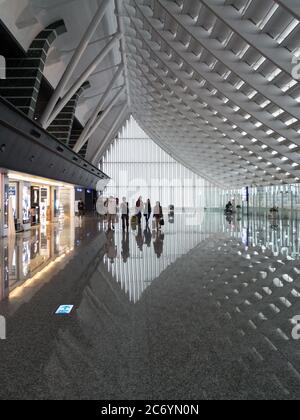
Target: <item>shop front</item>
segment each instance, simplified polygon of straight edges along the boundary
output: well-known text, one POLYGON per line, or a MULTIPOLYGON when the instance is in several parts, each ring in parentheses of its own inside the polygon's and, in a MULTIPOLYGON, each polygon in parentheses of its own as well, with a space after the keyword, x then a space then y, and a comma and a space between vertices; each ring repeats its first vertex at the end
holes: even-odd
POLYGON ((90 189, 85 189, 80 187, 76 187, 75 190, 75 214, 79 215, 79 210, 78 206, 81 201, 84 205, 84 214, 93 214, 96 210, 96 204, 98 196, 98 194, 96 190, 90 189))
POLYGON ((25 231, 30 229, 30 184, 29 182, 13 180, 8 177, 8 217, 12 217, 16 232, 25 231), (12 214, 9 213, 10 208, 12 214))
POLYGON ((0 236, 4 237, 16 232, 17 233, 29 231, 34 226, 42 226, 69 218, 74 215, 74 186, 42 178, 27 175, 15 172, 3 172, 0 175, 0 236), (14 230, 15 232, 9 232, 14 230))

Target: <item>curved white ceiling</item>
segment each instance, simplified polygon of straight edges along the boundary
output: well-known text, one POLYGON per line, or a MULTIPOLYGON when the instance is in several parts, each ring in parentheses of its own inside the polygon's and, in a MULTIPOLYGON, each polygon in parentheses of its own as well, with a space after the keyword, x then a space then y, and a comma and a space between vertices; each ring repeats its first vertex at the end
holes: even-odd
POLYGON ((293 70, 300 41, 299 19, 300 8, 295 1, 251 0, 124 0, 123 6, 131 95, 134 115, 144 129, 201 175, 217 180, 227 186, 262 185, 299 181, 300 111, 300 87, 293 70))
MULTIPOLYGON (((114 73, 110 68, 124 60, 126 70, 117 85, 126 85, 127 98, 123 98, 94 136, 89 145, 89 157, 94 157, 104 140, 116 134, 110 127, 116 119, 124 101, 129 101, 126 116, 131 113, 148 134, 175 158, 205 178, 224 186, 265 185, 299 182, 300 178, 300 84, 300 68, 297 57, 300 57, 300 6, 296 0, 111 0, 112 5, 81 65, 91 61, 100 48, 96 41, 119 30, 124 33, 124 39, 103 63, 92 79, 91 91, 87 91, 77 115, 85 124, 114 73)), ((51 53, 47 63, 47 76, 55 87, 68 61, 69 51, 75 48, 97 8, 102 0, 67 0, 59 2, 55 0, 2 0, 1 10, 17 38, 21 36, 25 45, 36 30, 58 18, 65 18, 69 34, 62 36, 51 53), (16 17, 16 3, 25 6, 16 17), (13 24, 11 14, 15 16, 13 24)), ((124 121, 119 118, 118 126, 124 121)))

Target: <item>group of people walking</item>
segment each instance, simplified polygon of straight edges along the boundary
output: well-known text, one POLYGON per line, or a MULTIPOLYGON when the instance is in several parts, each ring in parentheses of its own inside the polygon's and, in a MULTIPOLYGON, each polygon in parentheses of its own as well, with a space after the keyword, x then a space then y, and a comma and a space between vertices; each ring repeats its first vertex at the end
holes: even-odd
POLYGON ((142 215, 144 215, 146 223, 146 225, 148 225, 151 218, 152 212, 153 214, 153 219, 155 224, 156 225, 152 227, 155 227, 158 231, 164 223, 163 216, 163 211, 160 202, 156 202, 156 204, 152 210, 152 208, 150 199, 147 200, 144 204, 141 196, 136 203, 136 215, 138 224, 140 225, 142 220, 142 215))
MULTIPOLYGON (((151 202, 149 198, 144 204, 142 197, 139 197, 136 203, 135 208, 135 214, 132 216, 131 221, 132 225, 141 225, 143 216, 145 217, 146 226, 148 226, 153 213, 153 228, 160 230, 164 224, 163 211, 160 202, 156 202, 156 204, 152 210, 151 202)), ((122 229, 124 230, 129 229, 130 221, 130 208, 126 198, 124 196, 120 205, 119 200, 111 196, 104 204, 107 209, 107 213, 108 229, 114 230, 117 216, 120 213, 122 221, 122 229)))

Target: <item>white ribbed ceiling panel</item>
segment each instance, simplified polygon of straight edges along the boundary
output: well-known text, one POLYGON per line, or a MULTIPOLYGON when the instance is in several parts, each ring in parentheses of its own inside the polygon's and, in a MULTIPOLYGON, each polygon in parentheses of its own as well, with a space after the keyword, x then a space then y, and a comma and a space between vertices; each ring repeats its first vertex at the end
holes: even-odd
POLYGON ((298 49, 300 45, 299 8, 294 1, 246 0, 124 0, 122 13, 126 39, 126 50, 132 111, 135 117, 148 134, 187 166, 206 178, 225 186, 263 185, 298 182, 300 177, 299 157, 300 135, 300 86, 293 69, 297 63, 298 49))

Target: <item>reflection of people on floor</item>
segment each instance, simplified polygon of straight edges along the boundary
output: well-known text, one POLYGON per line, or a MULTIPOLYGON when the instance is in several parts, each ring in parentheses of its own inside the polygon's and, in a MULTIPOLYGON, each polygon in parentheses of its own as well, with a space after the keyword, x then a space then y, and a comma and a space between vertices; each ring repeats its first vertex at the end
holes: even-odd
POLYGON ((115 237, 114 232, 110 230, 106 233, 107 241, 105 247, 106 254, 111 263, 113 264, 115 259, 117 256, 117 247, 115 244, 115 237))
POLYGON ((138 233, 136 237, 136 242, 138 247, 141 252, 143 251, 144 240, 142 230, 141 224, 139 224, 138 227, 138 233))
POLYGON ((227 215, 226 217, 226 221, 230 224, 228 225, 232 225, 233 221, 233 216, 231 215, 227 215))
POLYGON ((122 254, 123 262, 126 264, 130 256, 129 236, 129 232, 124 230, 122 236, 122 254))
POLYGON ((160 203, 161 202, 157 202, 153 212, 154 216, 154 220, 156 221, 156 227, 158 231, 159 229, 160 231, 163 218, 163 212, 162 207, 160 203))
POLYGON ((148 224, 147 224, 145 229, 144 232, 144 244, 148 246, 146 247, 151 247, 152 237, 152 233, 150 229, 148 224))
POLYGON ((158 231, 155 236, 155 240, 153 244, 154 245, 154 249, 155 253, 159 259, 163 253, 163 248, 164 234, 163 234, 159 231, 158 231))
POLYGON ((105 215, 101 215, 100 213, 99 218, 100 230, 101 232, 105 229, 106 217, 105 215))

